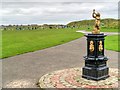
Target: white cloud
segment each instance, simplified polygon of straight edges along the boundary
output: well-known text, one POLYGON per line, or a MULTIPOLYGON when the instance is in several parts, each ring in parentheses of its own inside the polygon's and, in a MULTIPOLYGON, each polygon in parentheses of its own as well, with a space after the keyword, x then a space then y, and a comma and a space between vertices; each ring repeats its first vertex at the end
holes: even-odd
POLYGON ((2 22, 0 22, 0 23, 5 24, 28 24, 35 23, 39 24, 46 23, 61 23, 65 24, 71 21, 87 19, 92 19, 91 14, 93 9, 95 9, 99 12, 101 13, 101 18, 117 18, 118 16, 118 4, 116 2, 112 3, 107 2, 105 3, 97 3, 93 2, 87 3, 65 2, 5 2, 3 3, 2 4, 2 8, 0 10, 1 13, 0 16, 2 16, 2 22))

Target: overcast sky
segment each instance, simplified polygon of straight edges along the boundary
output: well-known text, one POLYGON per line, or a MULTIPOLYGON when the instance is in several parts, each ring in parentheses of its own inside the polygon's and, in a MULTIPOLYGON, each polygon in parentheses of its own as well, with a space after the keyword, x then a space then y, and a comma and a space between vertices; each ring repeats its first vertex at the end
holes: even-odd
POLYGON ((36 0, 33 3, 33 0, 30 1, 26 0, 22 1, 24 0, 19 0, 19 2, 15 2, 15 0, 3 0, 5 1, 0 4, 2 4, 2 8, 0 8, 0 17, 2 17, 2 20, 0 20, 0 24, 66 24, 72 21, 77 21, 81 20, 92 19, 92 15, 91 17, 92 11, 93 9, 97 9, 95 10, 101 13, 101 18, 118 18, 118 2, 108 2, 104 1, 98 2, 86 2, 86 0, 83 2, 75 2, 75 0, 69 0, 59 2, 55 2, 55 0, 52 0, 48 2, 46 0, 39 2, 36 0))

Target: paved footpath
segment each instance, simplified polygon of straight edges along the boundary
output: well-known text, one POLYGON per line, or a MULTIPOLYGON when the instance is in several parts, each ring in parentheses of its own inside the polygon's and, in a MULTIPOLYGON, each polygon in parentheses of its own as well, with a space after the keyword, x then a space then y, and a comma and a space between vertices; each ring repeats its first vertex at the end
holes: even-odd
MULTIPOLYGON (((22 87, 27 88, 34 88, 38 87, 34 84, 37 83, 40 77, 45 74, 50 72, 63 69, 75 67, 80 67, 80 68, 84 66, 84 63, 83 56, 86 55, 86 38, 84 37, 81 38, 61 45, 60 45, 42 50, 37 51, 20 55, 4 59, 3 58, 2 65, 2 71, 3 78, 2 76, 3 85, 4 89, 5 87, 14 88, 18 88, 22 87)), ((118 53, 114 51, 105 50, 105 54, 110 58, 108 62, 108 66, 110 67, 117 68, 118 66, 118 53)))

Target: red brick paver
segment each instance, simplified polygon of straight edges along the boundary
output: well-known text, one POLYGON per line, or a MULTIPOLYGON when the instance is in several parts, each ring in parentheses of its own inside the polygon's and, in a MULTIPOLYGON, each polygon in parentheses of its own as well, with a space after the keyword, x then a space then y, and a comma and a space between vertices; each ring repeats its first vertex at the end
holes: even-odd
POLYGON ((118 88, 118 69, 112 68, 110 68, 109 73, 110 77, 105 80, 96 81, 90 80, 85 79, 81 77, 81 73, 82 73, 80 69, 78 68, 69 68, 71 69, 66 69, 53 72, 49 74, 42 76, 40 80, 39 79, 39 84, 41 88, 118 88), (49 81, 47 82, 49 83, 44 83, 48 81, 47 80, 51 80, 49 81))

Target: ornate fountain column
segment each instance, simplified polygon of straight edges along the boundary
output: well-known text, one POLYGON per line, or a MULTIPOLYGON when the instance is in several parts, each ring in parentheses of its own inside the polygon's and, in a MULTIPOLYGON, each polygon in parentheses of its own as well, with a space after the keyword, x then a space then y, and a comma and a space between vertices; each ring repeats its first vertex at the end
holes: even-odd
POLYGON ((109 77, 109 67, 107 67, 107 62, 108 58, 104 55, 104 42, 106 34, 105 36, 104 33, 100 33, 100 13, 96 13, 94 8, 93 12, 92 16, 93 16, 94 19, 95 17, 95 25, 93 30, 91 34, 84 35, 87 37, 87 54, 84 58, 85 62, 85 66, 83 68, 82 73, 82 77, 87 79, 98 80, 96 81, 103 79, 107 79, 105 78, 109 77))

